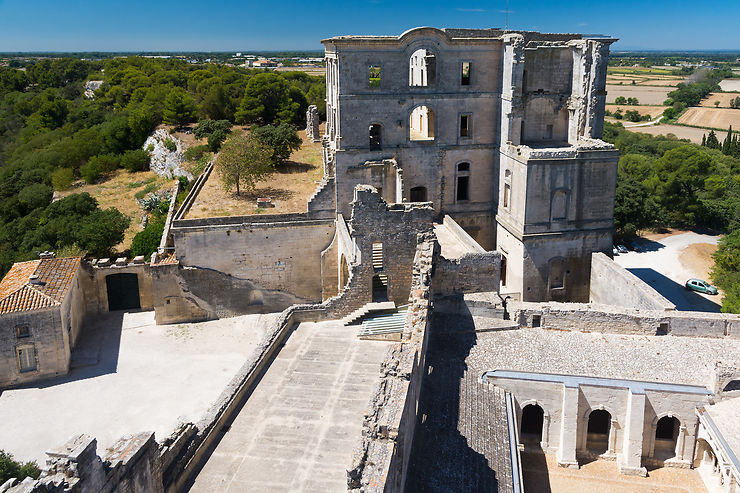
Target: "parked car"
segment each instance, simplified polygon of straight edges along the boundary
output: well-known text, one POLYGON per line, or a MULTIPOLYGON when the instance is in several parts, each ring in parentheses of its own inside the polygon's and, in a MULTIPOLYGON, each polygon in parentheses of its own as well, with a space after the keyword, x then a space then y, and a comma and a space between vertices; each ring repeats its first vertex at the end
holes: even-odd
POLYGON ((685 285, 686 289, 687 289, 707 294, 716 295, 718 292, 717 288, 713 286, 705 281, 700 279, 689 279, 685 285))
POLYGON ((617 246, 613 246, 613 255, 619 255, 619 252, 617 246))
POLYGON ((616 250, 621 254, 628 253, 628 249, 623 245, 621 244, 619 244, 615 246, 616 250))

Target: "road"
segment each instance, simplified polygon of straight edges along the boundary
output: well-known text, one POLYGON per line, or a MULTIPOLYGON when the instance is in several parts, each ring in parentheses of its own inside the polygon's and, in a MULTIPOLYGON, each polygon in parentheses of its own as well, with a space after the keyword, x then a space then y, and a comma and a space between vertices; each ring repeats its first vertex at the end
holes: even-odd
POLYGON ((701 294, 686 290, 684 284, 690 278, 701 278, 703 274, 694 270, 681 261, 680 257, 682 252, 691 245, 701 243, 716 245, 719 237, 715 236, 689 232, 670 236, 657 240, 640 239, 636 242, 642 247, 642 252, 631 252, 615 256, 615 262, 631 272, 648 284, 670 301, 675 304, 678 310, 687 311, 720 312, 720 297, 701 294))

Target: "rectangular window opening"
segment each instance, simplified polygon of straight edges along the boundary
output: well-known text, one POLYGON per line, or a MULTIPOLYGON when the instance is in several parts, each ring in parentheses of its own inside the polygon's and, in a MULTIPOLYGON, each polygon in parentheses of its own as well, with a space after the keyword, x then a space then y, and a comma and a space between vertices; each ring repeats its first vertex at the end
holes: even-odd
POLYGON ((468 115, 461 115, 460 118, 460 137, 469 137, 469 130, 470 116, 468 115))
POLYGON ((380 242, 374 242, 372 245, 372 263, 374 271, 382 271, 383 267, 383 244, 380 242))
POLYGON ((456 197, 457 201, 465 201, 469 200, 469 176, 458 176, 457 181, 457 192, 456 197))
POLYGON ((462 62, 461 75, 461 85, 466 86, 470 85, 470 72, 471 66, 470 62, 462 62))
POLYGON ((501 257, 500 274, 500 278, 501 286, 506 286, 507 280, 507 260, 506 256, 502 255, 501 257))
POLYGON ((510 204, 510 185, 505 183, 504 187, 504 191, 503 204, 505 208, 508 208, 510 204))
POLYGON ((27 325, 21 325, 16 327, 16 332, 17 338, 26 338, 30 337, 30 327, 27 325))
POLYGON ((27 346, 18 349, 18 356, 19 368, 21 372, 27 372, 36 370, 36 354, 34 346, 27 346))
POLYGON ((532 318, 532 326, 533 328, 540 327, 541 325, 541 315, 533 315, 532 318))
POLYGON ((368 67, 369 85, 370 88, 380 88, 381 84, 381 66, 376 65, 372 65, 368 67))

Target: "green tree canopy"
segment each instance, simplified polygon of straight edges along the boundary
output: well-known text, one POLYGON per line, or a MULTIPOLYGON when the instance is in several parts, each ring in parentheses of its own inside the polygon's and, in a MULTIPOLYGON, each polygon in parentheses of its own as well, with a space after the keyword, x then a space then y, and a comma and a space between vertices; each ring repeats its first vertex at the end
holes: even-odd
POLYGON ((277 122, 298 123, 305 120, 305 112, 308 106, 305 95, 296 87, 290 85, 287 80, 278 74, 270 72, 258 74, 251 78, 247 84, 242 101, 235 115, 237 122, 242 123, 250 123, 271 124, 277 122))
POLYGON ((195 121, 197 113, 197 108, 193 97, 181 88, 175 86, 167 95, 164 101, 163 113, 162 113, 164 123, 181 126, 195 121))
POLYGON ((269 125, 253 128, 252 133, 261 141, 266 145, 273 149, 273 162, 277 165, 283 164, 289 159, 292 152, 299 149, 303 141, 298 134, 297 130, 293 125, 283 122, 276 126, 269 125))
POLYGON ((257 182, 266 179, 274 172, 274 166, 272 160, 272 150, 251 133, 234 135, 224 143, 216 161, 216 168, 226 189, 230 190, 235 186, 237 195, 240 195, 240 187, 249 190, 253 190, 257 182))

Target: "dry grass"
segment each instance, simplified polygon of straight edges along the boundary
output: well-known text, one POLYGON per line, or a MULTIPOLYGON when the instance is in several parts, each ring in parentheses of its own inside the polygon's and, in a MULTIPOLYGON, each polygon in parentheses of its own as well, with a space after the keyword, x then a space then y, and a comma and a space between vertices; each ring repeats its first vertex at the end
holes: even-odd
POLYGON ((216 169, 210 176, 187 215, 187 218, 201 218, 219 216, 246 215, 255 213, 276 214, 303 212, 307 211, 307 201, 323 177, 323 170, 320 143, 312 143, 306 139, 306 133, 303 129, 299 134, 303 140, 303 146, 291 155, 291 160, 267 180, 259 183, 253 192, 243 193, 238 198, 234 191, 228 192, 224 189, 216 169), (256 198, 269 197, 276 207, 258 210, 256 204, 256 198))
POLYGON ((719 129, 726 129, 731 125, 736 128, 740 127, 740 110, 735 109, 719 108, 691 107, 678 119, 678 123, 689 125, 719 129))
POLYGON ((113 206, 131 219, 131 223, 125 234, 123 242, 116 246, 114 250, 121 251, 130 248, 133 237, 143 229, 141 221, 144 212, 136 201, 135 194, 148 187, 155 191, 172 188, 174 182, 149 171, 132 173, 119 169, 112 173, 102 182, 94 184, 89 184, 79 181, 71 189, 55 194, 60 198, 76 193, 86 192, 97 199, 100 209, 106 209, 113 206))
MULTIPOLYGON (((663 124, 659 124, 661 125, 628 128, 630 131, 655 135, 672 135, 681 139, 687 139, 696 144, 700 144, 702 140, 702 137, 709 133, 709 130, 698 128, 689 127, 677 125, 663 124)), ((717 137, 721 142, 726 138, 726 132, 719 131, 715 131, 717 137)))
POLYGON ((279 67, 274 70, 277 72, 294 72, 292 71, 300 72, 304 72, 312 76, 326 76, 326 71, 325 67, 279 67))
POLYGON ((723 91, 731 91, 740 92, 740 79, 734 78, 736 79, 726 79, 718 83, 723 91))
POLYGON ((712 256, 719 246, 707 243, 697 243, 687 246, 681 253, 679 259, 681 263, 689 269, 697 273, 701 279, 709 280, 709 273, 714 264, 712 256))
POLYGON ((641 105, 662 105, 663 101, 667 98, 667 94, 674 89, 670 87, 636 86, 628 85, 621 85, 607 84, 607 103, 614 103, 616 97, 622 96, 626 98, 636 97, 641 105))
MULTIPOLYGON (((616 105, 610 104, 606 105, 606 109, 613 113, 620 109, 624 113, 631 110, 636 110, 641 115, 649 115, 651 119, 655 119, 662 114, 666 107, 662 106, 654 106, 642 105, 638 106, 622 105, 616 105)), ((627 123, 624 119, 623 122, 627 123)))
MULTIPOLYGON (((703 107, 708 107, 715 108, 715 101, 719 101, 719 108, 730 108, 730 100, 737 98, 740 95, 736 93, 710 93, 706 98, 701 101, 700 106, 703 107)), ((740 108, 736 111, 740 112, 740 108)))

